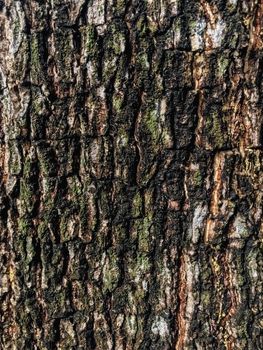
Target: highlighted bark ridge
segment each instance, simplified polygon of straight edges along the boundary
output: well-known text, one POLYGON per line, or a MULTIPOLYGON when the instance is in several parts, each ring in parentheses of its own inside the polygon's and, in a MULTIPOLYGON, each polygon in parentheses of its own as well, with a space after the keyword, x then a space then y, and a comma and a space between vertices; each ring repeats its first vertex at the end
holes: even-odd
POLYGON ((0 349, 97 349, 101 350, 172 349, 262 349, 262 253, 263 223, 262 204, 263 172, 262 61, 263 57, 262 30, 263 2, 259 0, 79 0, 33 0, 15 1, 0 1, 0 312, 1 316, 0 349))

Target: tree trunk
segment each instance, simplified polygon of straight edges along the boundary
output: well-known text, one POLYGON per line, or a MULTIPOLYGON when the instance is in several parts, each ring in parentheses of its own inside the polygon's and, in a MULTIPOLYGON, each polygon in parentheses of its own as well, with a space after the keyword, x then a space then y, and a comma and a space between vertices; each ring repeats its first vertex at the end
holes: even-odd
POLYGON ((132 350, 205 349, 263 349, 262 247, 263 237, 262 92, 262 30, 263 0, 6 0, 0 2, 0 94, 1 200, 0 204, 1 230, 0 298, 1 302, 1 349, 128 349, 132 350))

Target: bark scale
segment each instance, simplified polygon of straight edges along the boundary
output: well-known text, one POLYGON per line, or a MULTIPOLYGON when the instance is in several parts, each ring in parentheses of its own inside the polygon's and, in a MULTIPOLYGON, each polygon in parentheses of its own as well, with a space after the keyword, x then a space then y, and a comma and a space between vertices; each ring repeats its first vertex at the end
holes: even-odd
POLYGON ((0 121, 1 201, 0 206, 1 228, 0 255, 1 349, 177 349, 253 349, 263 349, 262 264, 263 216, 262 212, 263 180, 262 149, 263 136, 262 121, 262 28, 263 0, 127 0, 6 0, 0 2, 0 121))

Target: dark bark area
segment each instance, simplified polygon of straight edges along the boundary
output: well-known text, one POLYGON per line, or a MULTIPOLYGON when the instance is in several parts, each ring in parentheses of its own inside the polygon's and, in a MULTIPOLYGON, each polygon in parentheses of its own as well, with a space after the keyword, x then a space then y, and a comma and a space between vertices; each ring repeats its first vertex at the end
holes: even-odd
POLYGON ((0 248, 1 349, 154 349, 197 349, 255 350, 263 348, 262 269, 263 216, 262 211, 263 181, 262 146, 263 139, 262 114, 262 27, 263 5, 262 0, 34 0, 0 1, 0 248))

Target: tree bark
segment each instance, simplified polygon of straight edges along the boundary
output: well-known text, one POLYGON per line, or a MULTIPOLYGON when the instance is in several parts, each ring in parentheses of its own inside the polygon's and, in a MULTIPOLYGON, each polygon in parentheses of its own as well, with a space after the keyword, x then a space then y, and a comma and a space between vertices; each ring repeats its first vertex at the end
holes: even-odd
POLYGON ((263 0, 6 0, 0 2, 0 150, 1 157, 0 250, 1 349, 129 349, 133 350, 204 349, 263 349, 262 266, 263 218, 262 207, 263 185, 262 146, 263 141, 262 114, 263 89, 262 84, 262 30, 263 0))

